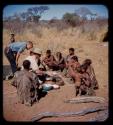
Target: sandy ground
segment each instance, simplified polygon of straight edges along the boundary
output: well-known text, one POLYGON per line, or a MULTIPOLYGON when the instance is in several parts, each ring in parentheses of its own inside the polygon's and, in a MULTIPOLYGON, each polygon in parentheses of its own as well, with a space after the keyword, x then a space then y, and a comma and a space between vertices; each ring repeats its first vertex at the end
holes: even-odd
MULTIPOLYGON (((39 103, 35 103, 32 107, 28 107, 23 104, 18 103, 18 100, 16 91, 15 87, 14 87, 10 85, 11 81, 3 81, 3 115, 6 121, 28 121, 35 115, 39 113, 46 112, 69 112, 73 111, 73 112, 88 108, 93 107, 100 105, 101 104, 95 103, 91 103, 71 104, 62 102, 65 101, 63 100, 74 98, 75 96, 74 84, 66 84, 59 89, 57 90, 52 90, 47 93, 47 95, 39 100, 39 103)), ((96 90, 96 96, 104 97, 106 100, 106 105, 108 105, 108 99, 109 101, 108 95, 109 89, 108 91, 109 86, 108 79, 108 43, 100 43, 94 42, 92 43, 84 44, 84 45, 80 51, 79 49, 76 53, 79 57, 80 62, 81 62, 86 58, 91 58, 93 62, 93 68, 94 66, 96 76, 99 83, 99 88, 100 89, 96 90)), ((99 113, 92 113, 84 116, 70 117, 50 118, 46 118, 39 121, 56 121, 54 122, 63 121, 87 121, 94 117, 99 113)), ((8 65, 6 58, 4 58, 4 65, 8 65)), ((25 55, 24 54, 22 58, 24 58, 25 55)))

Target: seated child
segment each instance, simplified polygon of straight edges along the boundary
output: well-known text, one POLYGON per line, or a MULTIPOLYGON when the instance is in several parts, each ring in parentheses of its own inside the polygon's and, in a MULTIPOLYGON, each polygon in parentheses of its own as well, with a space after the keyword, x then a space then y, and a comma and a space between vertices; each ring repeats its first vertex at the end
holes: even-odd
POLYGON ((76 84, 75 82, 76 93, 76 97, 79 93, 79 95, 94 95, 95 93, 91 85, 91 79, 88 73, 87 72, 87 65, 81 65, 77 70, 79 75, 76 75, 76 80, 79 81, 80 84, 76 84))

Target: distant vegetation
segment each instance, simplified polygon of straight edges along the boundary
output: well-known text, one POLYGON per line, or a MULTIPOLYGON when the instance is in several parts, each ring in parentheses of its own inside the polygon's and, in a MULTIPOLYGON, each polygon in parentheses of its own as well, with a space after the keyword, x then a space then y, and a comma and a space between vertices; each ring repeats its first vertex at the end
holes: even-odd
POLYGON ((54 31, 59 33, 61 32, 65 34, 66 30, 71 29, 72 29, 71 33, 69 34, 75 35, 79 32, 80 35, 79 36, 83 34, 87 36, 87 39, 92 40, 96 40, 98 39, 98 35, 96 35, 100 33, 100 30, 102 34, 100 37, 102 36, 101 40, 104 38, 104 33, 105 35, 108 31, 108 19, 107 19, 104 17, 99 16, 99 15, 92 12, 88 9, 86 7, 82 7, 77 10, 74 11, 76 12, 70 13, 65 13, 62 17, 62 19, 58 19, 55 17, 49 20, 41 20, 42 15, 43 17, 43 13, 44 13, 50 9, 48 6, 37 6, 39 7, 34 7, 30 8, 25 12, 21 13, 17 13, 12 16, 6 17, 3 20, 3 28, 5 31, 5 33, 10 33, 12 32, 18 34, 25 35, 27 31, 29 34, 36 35, 35 37, 42 38, 44 34, 45 30, 49 32, 50 30, 54 28, 53 32, 54 31), (90 15, 90 20, 88 20, 87 15, 90 15), (76 31, 75 33, 75 29, 76 31))

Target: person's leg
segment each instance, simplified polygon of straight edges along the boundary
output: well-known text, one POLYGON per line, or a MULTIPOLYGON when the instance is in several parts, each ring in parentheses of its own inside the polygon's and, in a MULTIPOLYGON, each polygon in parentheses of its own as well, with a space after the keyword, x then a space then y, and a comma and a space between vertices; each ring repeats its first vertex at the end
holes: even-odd
POLYGON ((11 66, 11 67, 13 74, 16 72, 17 68, 15 58, 12 51, 11 50, 7 51, 9 52, 5 51, 5 54, 11 66))

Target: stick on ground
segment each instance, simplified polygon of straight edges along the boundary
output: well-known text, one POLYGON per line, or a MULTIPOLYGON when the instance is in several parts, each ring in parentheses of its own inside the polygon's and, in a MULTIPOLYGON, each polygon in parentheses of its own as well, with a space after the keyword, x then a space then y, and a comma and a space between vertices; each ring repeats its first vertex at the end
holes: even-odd
POLYGON ((77 116, 81 116, 91 113, 105 110, 107 109, 107 106, 98 106, 100 107, 95 107, 82 110, 75 112, 62 112, 58 113, 54 112, 47 112, 41 113, 37 115, 36 115, 30 120, 33 122, 38 121, 44 118, 53 117, 58 117, 65 116, 63 117, 77 116))
POLYGON ((87 97, 83 96, 85 97, 80 97, 74 98, 67 100, 63 101, 66 103, 87 103, 91 102, 98 103, 105 103, 105 99, 103 97, 91 96, 87 97))

